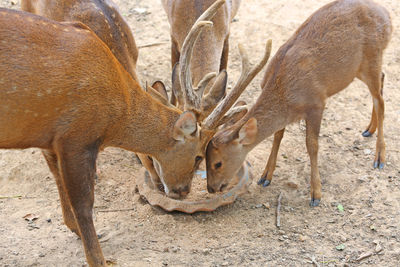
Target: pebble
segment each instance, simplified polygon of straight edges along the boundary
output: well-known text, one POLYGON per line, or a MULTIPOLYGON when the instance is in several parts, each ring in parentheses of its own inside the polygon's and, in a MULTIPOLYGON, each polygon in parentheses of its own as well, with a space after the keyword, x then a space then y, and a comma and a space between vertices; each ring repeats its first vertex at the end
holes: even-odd
POLYGON ((365 155, 370 155, 372 151, 369 149, 364 149, 363 151, 365 155))
POLYGON ((298 239, 299 237, 299 241, 304 242, 306 239, 306 237, 302 235, 299 235, 298 239))
POLYGON ((204 255, 207 255, 211 253, 211 249, 209 248, 205 248, 207 249, 203 249, 202 252, 204 255))
POLYGON ((220 265, 223 266, 229 266, 230 265, 229 262, 224 262, 220 265))

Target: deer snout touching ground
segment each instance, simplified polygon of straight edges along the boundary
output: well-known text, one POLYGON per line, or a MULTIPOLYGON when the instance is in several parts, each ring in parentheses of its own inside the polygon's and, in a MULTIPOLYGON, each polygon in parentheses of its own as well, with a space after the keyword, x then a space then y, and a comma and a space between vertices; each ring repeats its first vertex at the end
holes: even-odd
POLYGON ((344 89, 356 78, 362 81, 368 88, 373 99, 373 107, 370 124, 362 136, 369 136, 377 130, 376 152, 373 167, 383 169, 385 162, 385 145, 383 131, 383 123, 384 115, 382 59, 383 53, 391 38, 392 28, 390 16, 387 10, 375 2, 368 0, 338 0, 324 6, 318 10, 306 20, 294 34, 277 52, 269 64, 261 85, 262 92, 255 104, 244 117, 232 125, 220 129, 209 143, 206 154, 208 183, 214 191, 231 179, 250 151, 265 138, 274 135, 273 146, 265 169, 258 184, 264 186, 270 185, 276 165, 278 150, 283 137, 286 125, 304 119, 306 123, 306 145, 311 164, 310 193, 311 197, 310 206, 318 206, 322 197, 320 176, 318 166, 318 138, 326 99, 344 89))

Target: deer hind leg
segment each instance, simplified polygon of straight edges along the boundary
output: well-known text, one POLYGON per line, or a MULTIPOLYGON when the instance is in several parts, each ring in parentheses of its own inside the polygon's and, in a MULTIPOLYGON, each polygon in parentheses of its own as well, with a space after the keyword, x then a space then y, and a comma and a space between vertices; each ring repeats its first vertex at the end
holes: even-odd
POLYGON ((97 147, 91 150, 85 150, 78 148, 73 148, 74 144, 69 143, 68 145, 65 145, 59 149, 59 163, 62 180, 71 205, 71 209, 74 215, 83 244, 87 261, 90 266, 105 266, 105 261, 97 237, 93 222, 92 214, 94 199, 94 189, 95 163, 98 151, 97 147))
POLYGON ((311 110, 307 113, 306 120, 306 144, 308 153, 310 158, 311 168, 310 191, 311 197, 310 206, 313 207, 318 206, 320 202, 322 194, 321 189, 321 183, 319 171, 318 166, 318 139, 322 117, 323 112, 323 108, 318 107, 311 110))
POLYGON ((53 151, 47 150, 42 150, 42 154, 43 154, 46 160, 50 170, 55 178, 58 189, 62 211, 64 222, 65 224, 70 230, 78 235, 80 234, 78 228, 74 215, 72 211, 70 202, 61 179, 59 170, 58 165, 57 155, 53 151))
MULTIPOLYGON (((377 114, 375 111, 375 107, 373 106, 372 112, 371 119, 370 123, 366 130, 362 133, 362 136, 367 137, 369 137, 373 135, 373 134, 376 130, 377 126, 377 114)), ((382 71, 381 76, 381 89, 380 93, 383 97, 383 88, 385 75, 382 71)))
POLYGON ((277 156, 279 149, 280 144, 284 134, 285 128, 276 132, 274 135, 273 145, 271 151, 267 164, 265 168, 261 177, 257 183, 259 185, 263 185, 261 186, 265 187, 271 184, 273 173, 274 171, 276 166, 277 156))
POLYGON ((361 79, 368 87, 373 99, 373 109, 375 117, 377 130, 378 130, 376 146, 376 152, 373 167, 381 169, 384 167, 385 161, 385 146, 383 129, 384 113, 384 102, 382 94, 383 94, 383 84, 384 76, 381 71, 381 63, 382 55, 378 53, 375 58, 372 62, 367 62, 367 63, 362 71, 361 79))

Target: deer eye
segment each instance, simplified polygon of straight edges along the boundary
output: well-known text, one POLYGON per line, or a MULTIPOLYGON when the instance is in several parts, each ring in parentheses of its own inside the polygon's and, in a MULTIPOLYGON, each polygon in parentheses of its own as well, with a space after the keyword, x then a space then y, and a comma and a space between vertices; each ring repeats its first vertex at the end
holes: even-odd
POLYGON ((219 162, 215 164, 214 167, 215 169, 219 169, 222 165, 222 164, 223 163, 219 162))
POLYGON ((200 156, 196 156, 195 161, 198 162, 202 160, 204 158, 200 156))

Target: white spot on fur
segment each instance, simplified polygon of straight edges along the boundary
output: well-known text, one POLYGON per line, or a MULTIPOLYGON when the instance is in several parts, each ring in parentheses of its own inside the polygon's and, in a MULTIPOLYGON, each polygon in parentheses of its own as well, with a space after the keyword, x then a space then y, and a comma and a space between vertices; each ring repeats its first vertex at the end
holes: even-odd
POLYGON ((112 15, 112 19, 113 17, 115 20, 116 14, 114 12, 112 15))
POLYGON ((69 29, 68 28, 64 28, 63 31, 68 32, 69 32, 69 29))
POLYGON ((101 10, 99 13, 104 16, 104 14, 101 10))

